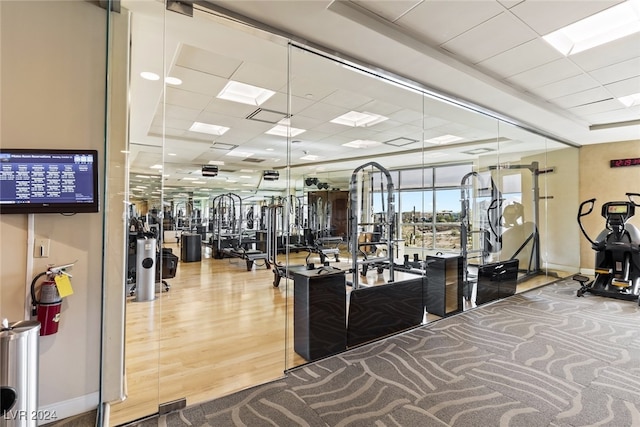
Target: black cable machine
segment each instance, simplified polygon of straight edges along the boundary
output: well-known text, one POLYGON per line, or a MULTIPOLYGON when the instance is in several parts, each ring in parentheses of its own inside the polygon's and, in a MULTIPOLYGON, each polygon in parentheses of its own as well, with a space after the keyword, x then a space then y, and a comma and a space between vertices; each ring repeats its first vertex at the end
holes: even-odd
POLYGON ((394 240, 395 228, 394 185, 389 171, 376 162, 369 162, 355 169, 351 176, 349 191, 349 210, 350 250, 352 258, 352 285, 354 290, 359 288, 359 275, 366 276, 368 268, 375 267, 380 274, 385 268, 389 270, 389 283, 394 282, 394 240), (374 196, 373 175, 368 179, 364 179, 363 171, 368 167, 377 170, 381 178, 380 187, 380 194, 383 212, 376 215, 368 211, 371 201, 374 196), (382 248, 385 255, 370 257, 373 248, 377 251, 382 248), (361 221, 365 216, 367 220, 361 221))
POLYGON ((227 193, 214 197, 212 201, 213 213, 214 233, 211 238, 210 244, 213 251, 213 255, 215 259, 232 258, 240 258, 246 262, 247 271, 251 270, 255 262, 262 260, 267 269, 271 268, 267 253, 249 247, 257 241, 244 233, 243 224, 243 211, 242 200, 239 195, 232 193, 227 193))
POLYGON ((573 279, 579 282, 581 286, 577 293, 578 298, 588 292, 596 295, 632 301, 639 300, 640 290, 640 230, 628 221, 635 213, 635 207, 640 207, 640 193, 625 193, 630 201, 614 201, 603 203, 600 214, 606 219, 605 229, 601 231, 594 241, 590 238, 583 226, 582 219, 593 211, 596 199, 592 199, 582 202, 579 208, 577 219, 580 228, 584 236, 591 244, 595 253, 595 278, 592 282, 587 276, 574 275, 573 279))

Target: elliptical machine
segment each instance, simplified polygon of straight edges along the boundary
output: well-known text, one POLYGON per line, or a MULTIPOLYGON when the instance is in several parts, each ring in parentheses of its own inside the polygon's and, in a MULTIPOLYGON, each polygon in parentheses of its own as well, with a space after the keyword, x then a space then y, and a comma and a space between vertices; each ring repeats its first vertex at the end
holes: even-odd
POLYGON ((634 301, 639 299, 640 289, 640 230, 632 224, 627 223, 630 218, 634 216, 636 206, 640 206, 640 193, 625 193, 630 201, 615 201, 604 203, 600 214, 606 219, 606 229, 601 232, 594 241, 587 234, 580 219, 590 214, 593 210, 596 199, 587 200, 580 205, 577 220, 583 234, 592 245, 592 249, 596 251, 595 266, 595 279, 590 282, 588 277, 581 275, 574 275, 573 279, 579 282, 581 286, 577 293, 578 298, 587 292, 601 296, 634 301))

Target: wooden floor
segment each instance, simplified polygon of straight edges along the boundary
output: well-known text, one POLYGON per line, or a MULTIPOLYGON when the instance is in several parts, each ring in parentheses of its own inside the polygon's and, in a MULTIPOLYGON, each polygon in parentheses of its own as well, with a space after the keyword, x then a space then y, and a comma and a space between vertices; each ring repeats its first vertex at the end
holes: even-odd
MULTIPOLYGON (((168 280, 171 286, 169 292, 157 293, 155 301, 135 302, 132 297, 127 300, 126 317, 126 348, 125 352, 127 399, 111 406, 110 426, 120 425, 158 412, 158 404, 186 398, 187 406, 203 402, 282 377, 285 370, 307 362, 293 351, 293 282, 282 279, 279 287, 273 287, 273 272, 257 264, 252 271, 247 271, 245 262, 238 259, 213 259, 209 248, 203 247, 202 261, 198 262, 180 262, 175 277, 168 280)), ((541 275, 517 286, 519 292, 555 280, 555 277, 541 275)), ((291 255, 290 264, 304 264, 305 253, 291 255)), ((175 254, 179 256, 179 247, 169 244, 175 254)), ((437 316, 428 315, 427 321, 437 320, 437 316)), ((319 258, 309 260, 319 264, 319 258)), ((285 256, 281 255, 280 261, 285 261, 285 256)))

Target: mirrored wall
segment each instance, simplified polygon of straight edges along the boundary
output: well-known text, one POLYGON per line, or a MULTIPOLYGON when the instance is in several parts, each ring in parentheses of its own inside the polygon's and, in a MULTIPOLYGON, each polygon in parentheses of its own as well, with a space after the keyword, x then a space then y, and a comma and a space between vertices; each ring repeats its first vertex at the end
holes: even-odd
MULTIPOLYGON (((196 5, 191 16, 166 9, 162 3, 122 1, 123 13, 131 13, 131 53, 129 98, 127 246, 125 375, 127 400, 111 406, 111 425, 138 419, 181 404, 193 405, 282 377, 290 369, 371 339, 362 333, 316 353, 311 351, 310 332, 300 330, 303 303, 300 291, 317 277, 339 277, 338 330, 348 324, 354 290, 416 279, 421 293, 426 285, 427 260, 440 257, 460 259, 460 309, 471 309, 481 303, 475 285, 485 266, 510 261, 515 264, 517 293, 544 284, 578 270, 578 256, 562 249, 578 243, 578 236, 565 212, 577 205, 578 150, 435 94, 423 86, 275 34, 242 23, 196 5), (152 274, 152 292, 141 291, 143 270, 139 254, 146 249, 157 263, 152 274)), ((418 325, 437 320, 441 315, 422 307, 418 325)))

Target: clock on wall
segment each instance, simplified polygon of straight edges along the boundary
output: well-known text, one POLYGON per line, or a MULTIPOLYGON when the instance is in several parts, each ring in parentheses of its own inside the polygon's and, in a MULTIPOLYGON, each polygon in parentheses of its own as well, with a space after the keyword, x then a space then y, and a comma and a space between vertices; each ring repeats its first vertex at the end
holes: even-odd
POLYGON ((626 159, 622 159, 610 160, 610 167, 613 168, 617 167, 636 166, 640 166, 640 158, 624 158, 626 159))

